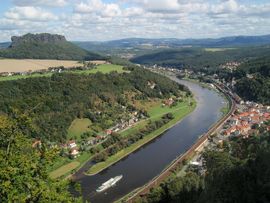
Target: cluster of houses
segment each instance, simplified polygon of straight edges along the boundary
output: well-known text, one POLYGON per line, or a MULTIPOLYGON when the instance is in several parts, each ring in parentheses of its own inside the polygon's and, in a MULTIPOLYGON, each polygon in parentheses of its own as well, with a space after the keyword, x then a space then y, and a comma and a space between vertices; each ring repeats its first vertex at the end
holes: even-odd
MULTIPOLYGON (((129 120, 125 120, 121 119, 121 121, 117 124, 111 128, 109 129, 108 130, 112 132, 118 132, 132 126, 139 121, 139 114, 136 110, 135 112, 133 112, 130 119, 129 120)), ((141 116, 143 116, 142 114, 141 116)))
POLYGON ((62 144, 61 147, 62 149, 66 149, 68 151, 68 155, 72 158, 75 158, 79 156, 79 147, 77 145, 75 140, 71 140, 69 141, 65 144, 62 144))
MULTIPOLYGON (((108 138, 115 132, 118 132, 132 126, 140 120, 138 119, 143 117, 143 115, 136 111, 135 111, 131 113, 131 118, 128 120, 122 120, 116 125, 100 133, 93 137, 93 136, 89 137, 86 141, 83 142, 78 145, 75 140, 69 140, 68 142, 59 145, 55 143, 49 146, 51 147, 61 149, 62 154, 71 158, 76 158, 80 155, 80 151, 87 150, 85 149, 90 149, 95 145, 99 144, 106 140, 108 138)), ((34 140, 32 144, 32 148, 37 148, 41 146, 41 140, 34 140)))
POLYGON ((175 102, 173 98, 168 98, 170 99, 166 99, 163 103, 162 106, 169 106, 169 107, 175 102))
MULTIPOLYGON (((231 136, 241 136, 244 138, 246 138, 254 132, 258 130, 253 127, 255 125, 259 126, 264 125, 270 120, 270 106, 264 106, 260 104, 253 102, 249 102, 247 101, 237 105, 237 113, 231 116, 231 118, 223 125, 221 130, 218 132, 218 136, 214 137, 211 143, 208 139, 203 145, 202 145, 195 150, 196 154, 191 160, 188 164, 188 169, 197 173, 201 175, 205 174, 206 170, 203 164, 203 158, 201 152, 205 148, 203 147, 211 148, 223 145, 223 141, 227 139, 231 136)), ((270 131, 270 126, 267 126, 267 130, 270 131)))
MULTIPOLYGON (((86 144, 90 146, 94 146, 94 145, 98 144, 107 139, 108 136, 102 135, 97 135, 96 137, 92 137, 87 140, 86 144)), ((111 134, 106 134, 108 135, 112 134, 110 133, 111 134)))
MULTIPOLYGON (((73 158, 77 158, 80 154, 80 151, 83 150, 82 145, 79 146, 76 142, 75 140, 69 140, 68 142, 60 145, 60 149, 65 150, 64 155, 69 157, 73 159, 73 158)), ((106 135, 98 135, 95 137, 91 137, 83 144, 86 146, 92 147, 93 146, 100 143, 108 138, 107 137, 106 135)))
MULTIPOLYGON (((63 149, 67 150, 68 153, 66 154, 71 158, 75 158, 79 156, 79 148, 76 143, 75 140, 71 140, 69 141, 65 144, 62 144, 61 143, 60 148, 63 149)), ((42 143, 43 142, 39 139, 35 139, 34 141, 33 139, 32 146, 33 148, 37 148, 41 147, 42 143)), ((57 148, 60 146, 54 144, 54 145, 49 146, 53 148, 57 148)))
POLYGON ((267 121, 270 120, 270 107, 268 106, 263 106, 263 105, 252 102, 245 102, 241 104, 239 104, 237 109, 238 113, 232 116, 228 122, 227 128, 223 130, 223 134, 226 136, 230 136, 234 135, 235 136, 240 135, 247 136, 253 132, 255 130, 253 126, 255 125, 260 126, 267 121))
POLYGON ((117 132, 118 132, 132 126, 137 122, 139 121, 139 117, 138 119, 139 113, 136 111, 135 111, 130 115, 132 115, 130 119, 126 121, 122 120, 121 121, 121 122, 111 128, 108 129, 101 133, 100 133, 94 137, 90 137, 85 141, 81 144, 80 148, 77 144, 75 140, 71 140, 64 144, 62 144, 61 143, 60 148, 66 151, 65 154, 71 158, 75 158, 79 156, 80 152, 80 150, 86 149, 88 148, 89 149, 95 145, 99 144, 107 139, 112 133, 117 132))
POLYGON ((232 71, 236 70, 241 64, 240 62, 232 61, 230 62, 228 62, 224 64, 220 65, 220 68, 225 69, 232 71))

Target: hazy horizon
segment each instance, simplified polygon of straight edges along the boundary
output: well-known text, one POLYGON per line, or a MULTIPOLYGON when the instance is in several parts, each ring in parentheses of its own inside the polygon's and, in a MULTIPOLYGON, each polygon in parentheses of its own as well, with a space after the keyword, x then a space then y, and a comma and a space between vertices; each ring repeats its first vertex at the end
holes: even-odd
MULTIPOLYGON (((237 37, 255 37, 270 36, 270 34, 266 34, 262 35, 240 35, 224 36, 220 37, 198 38, 181 38, 165 37, 155 38, 139 37, 133 36, 135 37, 119 38, 108 40, 95 40, 97 41, 89 40, 71 40, 67 39, 67 41, 76 42, 103 42, 114 41, 121 40, 136 39, 140 39, 157 40, 168 39, 185 40, 195 40, 218 39, 222 38, 237 37)), ((11 40, 6 40, 8 41, 0 41, 0 43, 6 43, 10 42, 11 44, 11 40)), ((20 35, 14 35, 17 36, 22 36, 29 33, 25 33, 20 35)), ((64 34, 54 33, 48 33, 51 34, 63 35, 64 34)), ((30 33, 31 34, 42 34, 43 32, 39 33, 30 33)), ((11 35, 10 37, 12 37, 11 35)))

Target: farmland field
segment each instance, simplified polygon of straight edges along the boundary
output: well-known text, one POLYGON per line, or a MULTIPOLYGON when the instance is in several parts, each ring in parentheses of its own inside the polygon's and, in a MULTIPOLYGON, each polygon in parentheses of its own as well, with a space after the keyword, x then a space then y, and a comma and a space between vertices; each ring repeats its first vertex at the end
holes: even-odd
MULTIPOLYGON (((97 68, 94 69, 84 70, 70 71, 70 72, 78 74, 94 74, 98 72, 100 72, 104 74, 111 73, 109 72, 115 71, 119 73, 127 72, 129 71, 123 70, 123 66, 110 64, 101 64, 103 65, 98 65, 97 68)), ((37 77, 49 77, 53 74, 51 72, 47 72, 42 74, 38 73, 34 73, 30 75, 17 75, 2 77, 0 77, 0 81, 4 81, 21 79, 37 77)), ((1 67, 0 65, 0 69, 1 71, 1 67)))
POLYGON ((34 71, 43 69, 47 69, 51 67, 57 67, 61 66, 68 67, 81 66, 84 64, 77 62, 79 61, 59 60, 49 60, 29 59, 0 59, 0 72, 23 72, 31 70, 34 71))

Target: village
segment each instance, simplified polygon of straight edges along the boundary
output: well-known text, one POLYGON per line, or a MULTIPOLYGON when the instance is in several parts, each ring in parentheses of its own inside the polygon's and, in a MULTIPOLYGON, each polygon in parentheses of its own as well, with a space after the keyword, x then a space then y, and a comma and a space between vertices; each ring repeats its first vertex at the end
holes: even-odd
MULTIPOLYGON (((115 125, 110 128, 105 130, 105 131, 97 133, 93 135, 88 135, 88 133, 87 132, 83 133, 86 135, 86 139, 82 140, 81 139, 79 144, 78 141, 74 139, 68 140, 66 143, 58 144, 57 143, 49 144, 49 147, 58 149, 61 156, 68 157, 71 159, 77 158, 80 154, 80 152, 84 151, 88 151, 95 146, 102 143, 103 142, 109 138, 114 134, 115 135, 128 129, 135 125, 135 124, 139 122, 139 120, 147 118, 143 115, 143 114, 137 111, 133 111, 135 112, 130 113, 130 118, 127 120, 122 119, 115 125)), ((32 147, 36 147, 41 146, 42 142, 38 139, 37 139, 32 142, 32 147)))
POLYGON ((263 106, 262 104, 258 104, 254 102, 247 101, 245 102, 241 100, 241 102, 236 104, 236 109, 234 114, 217 130, 215 134, 208 139, 201 147, 196 150, 196 154, 194 156, 190 161, 186 170, 194 171, 203 176, 206 171, 203 165, 204 161, 202 157, 202 152, 207 149, 222 150, 225 142, 234 137, 241 137, 245 139, 252 135, 258 135, 258 133, 265 130, 270 131, 270 106, 263 106))

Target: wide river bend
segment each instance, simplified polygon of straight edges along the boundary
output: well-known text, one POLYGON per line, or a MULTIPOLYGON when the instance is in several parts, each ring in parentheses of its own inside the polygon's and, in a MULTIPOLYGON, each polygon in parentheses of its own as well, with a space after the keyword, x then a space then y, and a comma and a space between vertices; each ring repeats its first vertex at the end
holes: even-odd
POLYGON ((107 203, 115 201, 135 189, 144 185, 156 176, 177 157, 191 147, 201 135, 208 131, 209 128, 220 119, 222 115, 221 110, 226 104, 225 99, 215 91, 200 86, 200 85, 187 81, 179 80, 174 77, 174 80, 187 86, 193 93, 197 102, 197 108, 180 122, 157 138, 110 167, 96 175, 92 176, 86 176, 82 173, 91 166, 91 162, 88 163, 75 174, 77 181, 81 183, 83 196, 85 200, 89 200, 93 203, 107 203), (123 179, 118 182, 116 186, 109 189, 102 193, 95 192, 96 188, 109 179, 121 174, 123 175, 123 179))

